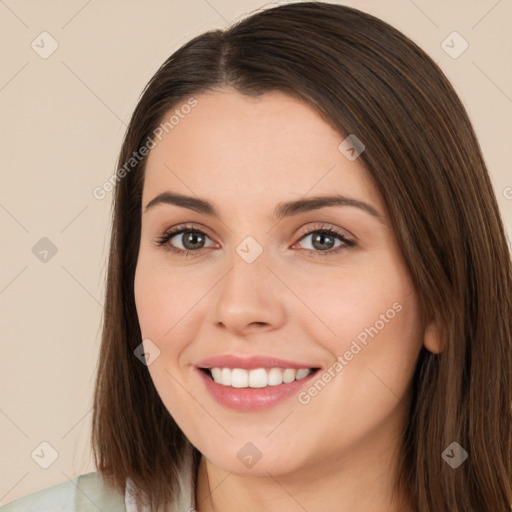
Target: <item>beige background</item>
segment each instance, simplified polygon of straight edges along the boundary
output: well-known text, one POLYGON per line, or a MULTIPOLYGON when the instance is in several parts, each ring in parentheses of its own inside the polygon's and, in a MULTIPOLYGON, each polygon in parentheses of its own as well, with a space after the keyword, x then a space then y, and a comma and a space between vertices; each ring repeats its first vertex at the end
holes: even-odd
MULTIPOLYGON (((28 1, 0 0, 0 153, 2 181, 0 192, 0 222, 2 233, 0 296, 2 344, 0 414, 1 452, 0 505, 28 493, 93 470, 89 441, 93 383, 100 336, 106 257, 108 248, 111 193, 103 201, 92 197, 92 190, 112 175, 126 125, 140 93, 159 65, 177 48, 197 34, 212 28, 222 28, 265 3, 258 0, 129 0, 84 0, 28 1), (33 247, 45 236, 58 248, 44 263, 33 253, 33 247), (32 41, 39 52, 51 50, 50 36, 39 36, 45 30, 58 42, 58 49, 45 60, 31 47, 32 41), (39 443, 48 442, 59 455, 46 470, 37 463, 51 463, 51 449, 39 443)), ((378 16, 408 35, 439 63, 466 105, 480 141, 508 231, 512 235, 512 56, 512 0, 359 0, 341 2, 378 16), (458 58, 451 58, 440 45, 455 30, 470 44, 458 58)), ((452 52, 461 48, 461 41, 454 41, 452 52)))

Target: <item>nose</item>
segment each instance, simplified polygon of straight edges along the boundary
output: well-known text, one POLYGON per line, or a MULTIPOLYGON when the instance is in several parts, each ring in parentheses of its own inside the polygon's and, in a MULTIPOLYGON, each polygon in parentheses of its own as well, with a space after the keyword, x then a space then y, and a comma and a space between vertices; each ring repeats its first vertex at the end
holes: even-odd
POLYGON ((285 301, 290 299, 282 282, 274 274, 276 269, 269 270, 266 259, 262 254, 255 262, 247 263, 235 253, 232 266, 213 290, 212 299, 211 320, 216 326, 224 329, 236 335, 243 335, 277 329, 283 326, 286 321, 286 314, 285 301))

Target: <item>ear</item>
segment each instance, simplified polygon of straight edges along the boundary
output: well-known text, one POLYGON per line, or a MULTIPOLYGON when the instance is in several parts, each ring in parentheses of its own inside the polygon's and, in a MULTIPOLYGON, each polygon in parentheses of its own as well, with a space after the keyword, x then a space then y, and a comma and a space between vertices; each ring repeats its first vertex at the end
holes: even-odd
POLYGON ((436 322, 432 321, 427 326, 425 330, 423 344, 428 351, 434 354, 439 354, 443 352, 446 347, 446 343, 444 339, 442 331, 440 327, 436 322))

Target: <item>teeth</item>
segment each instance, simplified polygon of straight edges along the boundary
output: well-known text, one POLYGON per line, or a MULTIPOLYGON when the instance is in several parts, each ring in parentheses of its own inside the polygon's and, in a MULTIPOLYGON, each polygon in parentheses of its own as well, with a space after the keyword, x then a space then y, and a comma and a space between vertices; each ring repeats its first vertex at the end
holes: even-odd
MULTIPOLYGON (((267 374, 266 370, 262 368, 259 369, 256 369, 249 371, 249 376, 248 381, 249 387, 254 388, 260 388, 268 386, 267 374)), ((244 373, 248 373, 245 370, 244 373)))
POLYGON ((220 371, 222 371, 221 376, 222 379, 221 382, 224 382, 226 386, 231 386, 232 384, 231 370, 229 368, 225 368, 220 371))
POLYGON ((220 368, 216 367, 210 369, 214 381, 219 384, 236 388, 263 388, 269 386, 275 386, 284 383, 290 383, 296 380, 300 380, 308 376, 312 371, 312 369, 306 368, 296 370, 290 369, 272 368, 268 371, 263 368, 248 370, 236 368, 220 368))
POLYGON ((278 368, 272 368, 268 373, 268 385, 272 386, 282 384, 283 380, 283 372, 278 368))
MULTIPOLYGON (((248 387, 249 378, 249 374, 246 370, 240 369, 233 369, 231 372, 231 386, 237 388, 244 388, 248 387)), ((223 369, 223 371, 227 369, 223 369)))
POLYGON ((223 381, 222 374, 223 372, 221 368, 212 368, 211 371, 214 381, 217 382, 223 381))
POLYGON ((294 369, 286 369, 283 373, 283 382, 285 383, 289 383, 294 381, 296 376, 296 370, 294 369))
POLYGON ((300 380, 304 378, 312 372, 308 369, 300 369, 296 371, 296 380, 300 380))

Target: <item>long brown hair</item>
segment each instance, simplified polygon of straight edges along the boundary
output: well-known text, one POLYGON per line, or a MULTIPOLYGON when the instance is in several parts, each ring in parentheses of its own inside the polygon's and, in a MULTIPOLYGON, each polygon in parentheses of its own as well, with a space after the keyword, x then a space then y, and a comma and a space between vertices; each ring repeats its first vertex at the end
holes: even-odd
MULTIPOLYGON (((354 134, 366 145, 360 157, 385 200, 393 227, 418 294, 424 321, 435 319, 441 327, 446 349, 436 355, 422 348, 411 385, 413 400, 404 436, 396 491, 406 494, 419 512, 487 511, 510 512, 512 503, 512 267, 502 220, 482 153, 464 106, 440 68, 416 44, 388 24, 355 8, 319 2, 305 2, 274 7, 251 15, 226 30, 211 30, 191 40, 168 58, 149 82, 132 116, 120 154, 115 188, 102 343, 95 391, 92 438, 96 466, 114 487, 123 490, 127 477, 147 496, 155 509, 172 500, 177 491, 183 454, 191 445, 164 406, 155 389, 147 369, 133 354, 142 340, 134 300, 134 277, 140 240, 142 190, 146 158, 133 158, 154 135, 163 118, 178 104, 202 92, 227 85, 244 94, 255 96, 276 90, 306 101, 343 135, 354 134), (455 469, 444 461, 441 453, 454 441, 468 453, 468 459, 455 469)), ((196 466, 201 454, 192 446, 196 466)))

